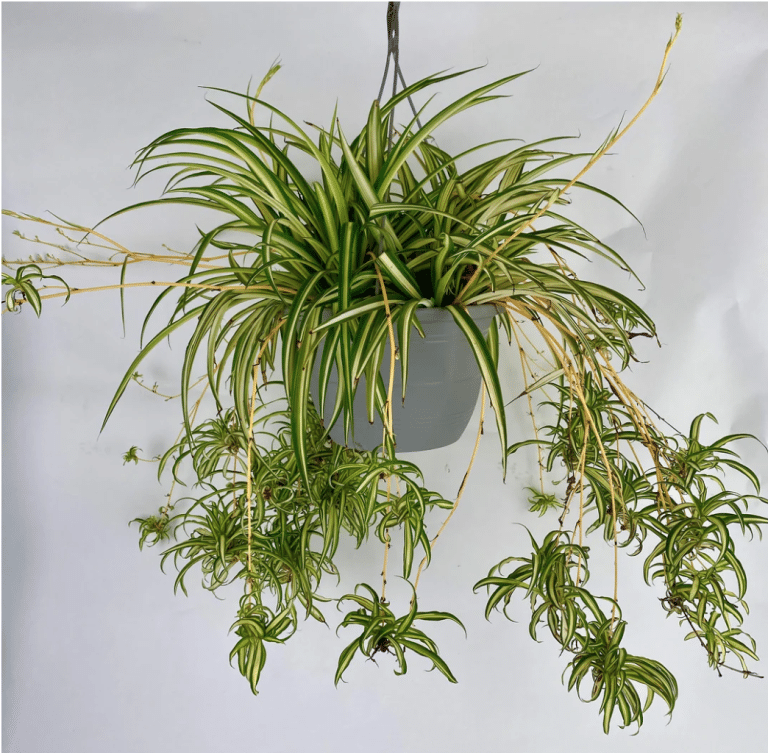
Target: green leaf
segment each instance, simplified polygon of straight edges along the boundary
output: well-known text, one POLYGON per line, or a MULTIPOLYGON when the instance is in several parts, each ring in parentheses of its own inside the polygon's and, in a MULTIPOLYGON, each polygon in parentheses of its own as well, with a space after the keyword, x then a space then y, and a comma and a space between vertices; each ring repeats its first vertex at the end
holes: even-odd
POLYGON ((403 306, 400 310, 401 314, 397 322, 398 331, 399 351, 401 370, 402 401, 405 402, 408 374, 408 369, 410 346, 410 338, 412 325, 416 310, 420 304, 420 301, 410 301, 403 306))
POLYGON ((384 137, 381 127, 381 115, 379 106, 379 102, 375 100, 372 105, 369 113, 366 132, 366 154, 368 174, 370 182, 375 182, 381 169, 383 162, 383 153, 382 146, 384 137))
POLYGON ((423 646, 418 642, 404 638, 400 638, 399 641, 404 648, 407 648, 422 656, 429 659, 433 664, 433 669, 436 668, 452 683, 457 683, 458 681, 455 677, 446 663, 438 654, 423 646))
POLYGON ((482 333, 466 310, 454 305, 446 307, 467 339, 474 355, 490 398, 490 402, 494 409, 499 436, 502 449, 502 463, 504 474, 506 474, 507 451, 506 422, 502 394, 498 374, 491 354, 482 333))
POLYGON ((391 254, 386 250, 382 250, 382 252, 377 256, 377 260, 383 269, 384 276, 397 287, 399 291, 412 299, 422 300, 423 296, 420 291, 416 280, 408 268, 398 257, 391 254))
POLYGON ((123 338, 126 334, 125 319, 124 294, 125 274, 129 257, 126 255, 121 268, 120 283, 120 294, 121 316, 123 331, 123 338))
MULTIPOLYGON (((385 308, 383 297, 379 296, 372 296, 367 302, 351 306, 348 310, 341 312, 315 327, 312 332, 318 333, 372 311, 385 308)), ((393 299, 390 295, 390 307, 394 303, 398 303, 403 299, 397 298, 393 299)))
POLYGON ((462 97, 441 111, 426 123, 419 131, 408 138, 405 144, 398 143, 397 147, 393 149, 384 165, 383 171, 375 185, 375 189, 382 202, 390 185, 402 165, 420 144, 440 125, 461 111, 486 100, 483 95, 529 72, 525 71, 504 78, 479 88, 462 97))
POLYGON ((117 403, 124 392, 128 384, 132 381, 133 375, 136 371, 138 366, 153 348, 169 335, 183 324, 200 315, 206 307, 203 305, 192 310, 182 317, 166 327, 145 346, 131 364, 121 382, 108 408, 100 430, 102 432, 117 403))
POLYGON ((353 659, 355 654, 359 648, 359 641, 356 639, 343 650, 340 656, 334 680, 334 684, 338 687, 338 683, 343 680, 343 674, 353 659))

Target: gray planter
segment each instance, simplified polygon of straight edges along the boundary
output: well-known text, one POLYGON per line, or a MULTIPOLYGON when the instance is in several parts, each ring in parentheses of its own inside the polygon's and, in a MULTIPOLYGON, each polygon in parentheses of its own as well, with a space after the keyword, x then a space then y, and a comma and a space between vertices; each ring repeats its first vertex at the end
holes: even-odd
MULTIPOLYGON (((480 372, 469 344, 450 313, 439 308, 418 308, 417 316, 425 332, 424 339, 415 332, 411 334, 406 402, 401 401, 402 387, 400 362, 396 361, 393 394, 393 425, 398 452, 423 451, 447 446, 458 440, 466 428, 476 406, 482 382, 480 372)), ((383 443, 383 425, 377 413, 374 424, 368 422, 365 402, 366 386, 364 375, 360 380, 355 394, 353 435, 345 441, 342 415, 331 429, 330 436, 336 443, 370 451, 383 443)), ((469 306, 468 311, 481 331, 486 334, 497 312, 493 305, 469 306)), ((335 367, 330 378, 323 416, 326 424, 331 418, 338 385, 338 376, 335 367)), ((390 347, 387 341, 381 368, 382 379, 388 385, 390 362, 390 347)), ((312 395, 317 405, 319 358, 312 381, 312 395)))

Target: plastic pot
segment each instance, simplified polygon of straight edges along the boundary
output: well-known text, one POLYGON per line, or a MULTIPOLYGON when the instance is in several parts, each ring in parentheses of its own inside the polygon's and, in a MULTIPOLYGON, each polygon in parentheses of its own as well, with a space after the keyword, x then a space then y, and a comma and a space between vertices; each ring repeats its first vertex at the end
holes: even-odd
MULTIPOLYGON (((482 382, 480 372, 469 344, 449 311, 438 308, 419 308, 416 314, 426 335, 423 339, 416 331, 411 334, 406 398, 402 402, 401 363, 396 360, 393 393, 393 426, 398 452, 409 452, 429 450, 447 446, 457 441, 467 427, 476 406, 482 382)), ((373 424, 369 424, 365 402, 366 391, 365 376, 361 376, 354 398, 354 418, 352 435, 345 440, 343 414, 329 432, 336 443, 364 450, 371 450, 383 443, 383 424, 377 412, 373 424)), ((494 305, 468 306, 468 312, 483 334, 487 333, 497 311, 494 305)), ((338 385, 338 375, 335 366, 330 376, 323 417, 327 425, 332 416, 338 385)), ((388 337, 381 367, 382 379, 388 385, 390 362, 390 347, 388 337)), ((312 382, 312 396, 317 405, 319 359, 317 359, 312 382)), ((399 344, 395 327, 395 341, 399 344)))

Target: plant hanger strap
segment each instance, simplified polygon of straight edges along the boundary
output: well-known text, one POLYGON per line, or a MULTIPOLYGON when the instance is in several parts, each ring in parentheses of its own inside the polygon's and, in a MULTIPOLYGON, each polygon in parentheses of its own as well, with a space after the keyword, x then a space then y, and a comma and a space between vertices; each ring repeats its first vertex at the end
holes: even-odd
MULTIPOLYGON (((388 40, 387 55, 384 72, 377 100, 381 102, 389 69, 390 57, 394 59, 394 68, 392 97, 396 96, 398 75, 404 89, 408 88, 399 64, 399 12, 400 2, 389 2, 387 12, 387 32, 388 40)), ((390 118, 388 138, 388 144, 391 148, 394 127, 394 108, 390 118)), ((418 124, 419 128, 422 128, 416 109, 409 94, 407 98, 418 124)))

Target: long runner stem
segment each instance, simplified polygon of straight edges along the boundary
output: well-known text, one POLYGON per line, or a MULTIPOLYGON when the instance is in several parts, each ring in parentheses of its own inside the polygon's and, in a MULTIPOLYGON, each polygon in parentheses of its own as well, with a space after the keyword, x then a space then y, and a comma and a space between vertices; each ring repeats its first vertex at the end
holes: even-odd
MULTIPOLYGON (((388 296, 382 275, 374 257, 373 262, 384 301, 390 348, 390 361, 387 397, 384 413, 383 443, 386 447, 386 440, 388 435, 393 445, 395 440, 393 429, 392 400, 394 381, 396 346, 388 296)), ((384 558, 382 573, 382 592, 381 599, 382 603, 386 602, 386 592, 388 561, 389 551, 391 547, 391 538, 387 530, 386 535, 384 558)), ((386 485, 387 512, 390 508, 391 490, 391 475, 387 474, 386 485)))
MULTIPOLYGON (((458 491, 456 499, 452 508, 442 525, 430 543, 430 550, 445 529, 448 523, 454 514, 459 504, 466 486, 468 478, 472 469, 478 449, 481 437, 483 433, 483 428, 485 413, 485 385, 483 384, 481 391, 481 414, 475 443, 468 467, 458 491)), ((421 574, 427 560, 427 556, 425 556, 420 563, 414 583, 414 598, 421 574)))
POLYGON ((572 188, 587 171, 591 169, 598 160, 607 153, 634 124, 648 107, 659 91, 666 73, 665 68, 669 54, 679 35, 682 23, 682 14, 677 14, 675 25, 675 31, 666 46, 658 77, 651 94, 636 114, 624 128, 618 131, 605 142, 590 159, 582 170, 564 187, 553 192, 546 203, 527 221, 522 225, 492 252, 485 260, 481 258, 474 272, 459 293, 456 299, 456 303, 460 303, 471 286, 481 273, 484 267, 488 266, 499 253, 534 222, 548 211, 554 202, 563 194, 572 188))

